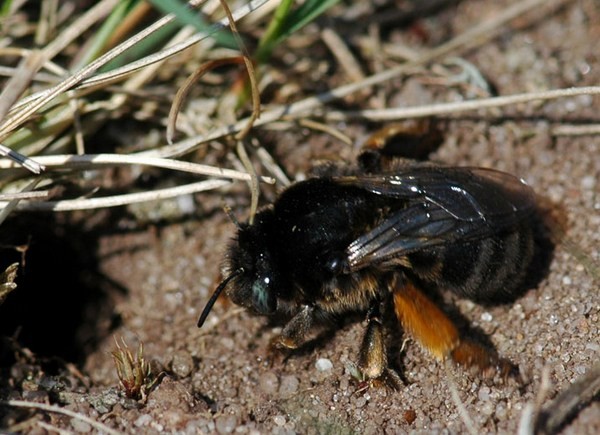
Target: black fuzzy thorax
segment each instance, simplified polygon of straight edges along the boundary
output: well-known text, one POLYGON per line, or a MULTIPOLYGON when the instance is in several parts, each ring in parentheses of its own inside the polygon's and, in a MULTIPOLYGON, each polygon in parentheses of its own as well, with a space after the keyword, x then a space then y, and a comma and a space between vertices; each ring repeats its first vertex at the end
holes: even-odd
POLYGON ((268 249, 273 253, 273 258, 282 274, 282 284, 286 283, 286 288, 281 290, 279 296, 285 300, 294 299, 300 291, 304 300, 315 300, 323 295, 323 285, 339 275, 333 264, 346 258, 346 249, 352 241, 381 222, 391 210, 397 210, 405 206, 405 201, 385 199, 366 190, 351 186, 343 186, 328 178, 314 178, 294 185, 282 193, 272 209, 264 211, 273 215, 264 221, 262 233, 266 236, 268 249))

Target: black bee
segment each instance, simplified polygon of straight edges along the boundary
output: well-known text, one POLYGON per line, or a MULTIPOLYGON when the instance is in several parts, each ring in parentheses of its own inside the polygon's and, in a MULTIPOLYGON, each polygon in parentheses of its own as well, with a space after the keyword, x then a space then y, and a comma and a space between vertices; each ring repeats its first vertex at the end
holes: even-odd
POLYGON ((227 253, 223 272, 226 277, 208 302, 198 322, 201 327, 219 294, 225 289, 233 302, 261 315, 283 314, 291 318, 274 344, 279 348, 292 349, 299 347, 315 324, 357 312, 367 313, 368 324, 359 357, 359 368, 368 380, 394 377, 388 366, 382 318, 388 313, 395 314, 403 329, 436 357, 475 367, 487 374, 508 374, 514 367, 481 345, 461 337, 455 325, 432 300, 430 292, 440 290, 485 303, 502 301, 512 297, 522 287, 534 257, 533 216, 536 210, 534 192, 525 182, 509 174, 490 169, 470 167, 441 167, 385 158, 379 151, 370 150, 363 153, 356 168, 350 169, 332 165, 320 171, 319 175, 297 183, 286 189, 274 203, 258 212, 253 223, 240 225, 227 253))

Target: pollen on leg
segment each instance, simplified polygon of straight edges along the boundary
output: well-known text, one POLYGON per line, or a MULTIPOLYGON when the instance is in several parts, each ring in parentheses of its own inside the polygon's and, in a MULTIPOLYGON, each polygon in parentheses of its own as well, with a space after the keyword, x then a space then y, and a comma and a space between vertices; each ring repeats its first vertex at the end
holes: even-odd
POLYGON ((426 349, 437 358, 442 360, 448 357, 460 341, 458 330, 453 323, 440 308, 436 305, 410 282, 401 288, 395 291, 393 296, 395 312, 403 327, 422 347, 426 349))
POLYGON ((495 353, 476 343, 469 340, 462 340, 458 346, 453 350, 451 355, 453 360, 458 364, 469 368, 473 368, 482 375, 487 378, 491 378, 498 374, 503 378, 513 377, 511 378, 520 378, 518 368, 509 361, 498 357, 495 353))

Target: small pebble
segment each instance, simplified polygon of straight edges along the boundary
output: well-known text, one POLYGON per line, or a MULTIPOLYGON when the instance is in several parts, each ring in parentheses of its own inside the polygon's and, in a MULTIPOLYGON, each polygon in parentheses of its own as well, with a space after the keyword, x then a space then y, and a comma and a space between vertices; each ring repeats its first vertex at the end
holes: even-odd
POLYGON ((235 429, 238 423, 237 418, 232 415, 223 415, 216 418, 215 423, 215 427, 217 432, 221 434, 225 434, 232 433, 235 429))
POLYGON ((284 396, 293 394, 297 391, 299 386, 299 382, 298 378, 292 375, 286 375, 282 376, 279 389, 279 393, 284 396))
POLYGON ((333 368, 333 364, 332 363, 329 359, 325 358, 319 358, 316 362, 315 366, 317 370, 322 372, 331 370, 333 368))
POLYGON ((582 178, 580 183, 583 190, 589 190, 593 189, 596 183, 595 177, 591 175, 582 178))
POLYGON ((357 408, 362 408, 367 402, 366 398, 363 396, 362 396, 355 400, 354 406, 357 408))
POLYGON ((91 432, 92 428, 90 424, 81 420, 77 418, 72 418, 70 423, 75 432, 82 433, 87 433, 91 432))
POLYGON ((262 391, 268 394, 272 394, 276 392, 279 387, 279 379, 274 373, 270 372, 266 372, 260 376, 259 380, 259 384, 262 391))
POLYGON ((482 386, 484 387, 481 387, 478 393, 478 396, 479 400, 484 401, 488 401, 490 397, 489 398, 490 392, 490 388, 486 386, 482 386))
POLYGON ((172 359, 171 364, 171 368, 174 374, 181 378, 185 378, 189 376, 193 369, 193 365, 194 365, 192 357, 189 352, 184 350, 180 350, 175 352, 172 359))
POLYGON ((274 422, 277 426, 281 426, 285 425, 286 421, 285 417, 281 415, 278 415, 273 418, 274 422))
POLYGON ((494 319, 493 318, 492 314, 488 312, 483 312, 481 316, 481 320, 485 322, 490 322, 494 319))
POLYGON ((496 405, 495 417, 500 420, 506 418, 507 413, 507 409, 504 403, 501 402, 496 405))
POLYGON ((152 421, 152 417, 148 414, 143 414, 135 420, 134 425, 137 427, 141 427, 146 426, 152 421))
POLYGON ((491 416, 495 411, 495 407, 490 400, 486 402, 482 402, 484 403, 479 407, 479 412, 484 416, 491 416))

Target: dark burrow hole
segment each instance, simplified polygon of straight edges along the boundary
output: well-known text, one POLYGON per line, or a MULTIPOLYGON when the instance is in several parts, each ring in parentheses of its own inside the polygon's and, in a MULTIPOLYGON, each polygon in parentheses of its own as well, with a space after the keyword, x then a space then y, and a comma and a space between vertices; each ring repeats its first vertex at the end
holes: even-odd
POLYGON ((12 337, 22 346, 29 348, 33 353, 43 357, 57 357, 76 364, 82 364, 87 356, 118 326, 120 320, 113 310, 116 295, 127 291, 101 273, 98 255, 99 232, 85 229, 85 221, 73 223, 67 217, 58 215, 21 215, 4 223, 0 228, 0 267, 2 271, 15 262, 19 263, 17 287, 0 306, 0 336, 12 337))

